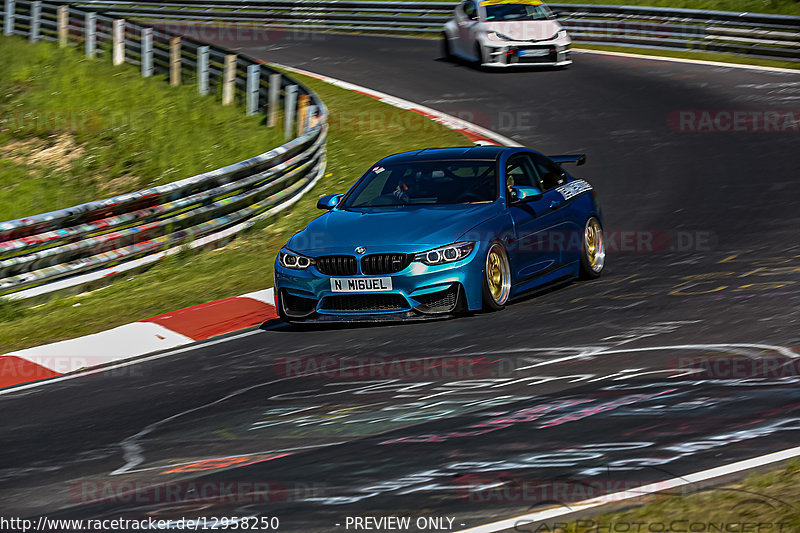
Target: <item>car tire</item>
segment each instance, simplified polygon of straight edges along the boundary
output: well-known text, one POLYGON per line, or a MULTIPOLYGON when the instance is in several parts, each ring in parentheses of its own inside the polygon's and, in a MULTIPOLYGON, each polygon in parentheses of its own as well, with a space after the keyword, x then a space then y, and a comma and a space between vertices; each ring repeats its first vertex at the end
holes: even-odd
POLYGON ((583 233, 580 262, 580 277, 583 279, 596 279, 601 275, 605 266, 606 249, 603 234, 602 225, 597 217, 593 216, 586 221, 583 233))
POLYGON ((486 253, 482 277, 483 311, 491 311, 503 309, 509 298, 512 280, 509 257, 505 248, 500 241, 493 241, 486 253))
POLYGON ((450 46, 450 42, 448 37, 446 33, 443 33, 442 36, 441 47, 441 51, 443 59, 447 61, 453 61, 453 55, 450 46))
POLYGON ((475 51, 476 59, 474 63, 475 67, 480 70, 483 68, 483 51, 482 47, 480 43, 475 43, 475 51))

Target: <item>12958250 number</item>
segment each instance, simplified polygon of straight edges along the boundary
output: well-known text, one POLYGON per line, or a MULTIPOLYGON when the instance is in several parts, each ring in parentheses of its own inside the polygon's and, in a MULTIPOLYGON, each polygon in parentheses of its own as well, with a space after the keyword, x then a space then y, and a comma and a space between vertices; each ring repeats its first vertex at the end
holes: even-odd
POLYGON ((238 517, 215 517, 200 517, 196 519, 200 529, 250 530, 278 530, 280 526, 280 522, 278 517, 256 517, 252 516, 238 517))

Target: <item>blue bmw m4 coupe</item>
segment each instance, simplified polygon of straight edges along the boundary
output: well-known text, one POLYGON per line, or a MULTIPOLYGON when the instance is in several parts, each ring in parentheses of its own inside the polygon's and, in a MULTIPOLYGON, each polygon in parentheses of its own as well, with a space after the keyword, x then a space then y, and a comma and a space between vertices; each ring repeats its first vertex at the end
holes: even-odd
POLYGON ((592 185, 567 173, 560 165, 568 163, 584 164, 585 155, 546 156, 526 148, 476 146, 464 148, 426 149, 389 156, 375 163, 346 193, 323 196, 316 206, 327 211, 290 239, 278 254, 274 270, 276 306, 285 321, 366 321, 427 318, 473 311, 501 309, 508 301, 527 292, 576 277, 597 278, 606 264, 601 212, 592 185))

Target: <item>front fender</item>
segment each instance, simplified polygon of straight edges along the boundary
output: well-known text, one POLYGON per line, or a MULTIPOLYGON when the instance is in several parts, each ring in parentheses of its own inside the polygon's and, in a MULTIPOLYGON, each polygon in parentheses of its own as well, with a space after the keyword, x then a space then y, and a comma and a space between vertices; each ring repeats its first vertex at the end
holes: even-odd
MULTIPOLYGON (((503 243, 509 255, 509 259, 513 264, 514 258, 514 243, 516 238, 514 234, 513 222, 507 210, 504 210, 491 218, 482 222, 463 234, 458 241, 473 241, 478 242, 476 253, 484 258, 490 246, 496 239, 503 243)), ((480 310, 483 304, 482 299, 484 273, 481 267, 480 274, 471 276, 464 287, 469 310, 480 310)), ((480 264, 483 265, 483 259, 480 264)))
POLYGON ((443 32, 447 39, 452 40, 456 38, 457 34, 457 26, 455 20, 451 19, 445 23, 443 28, 443 32))

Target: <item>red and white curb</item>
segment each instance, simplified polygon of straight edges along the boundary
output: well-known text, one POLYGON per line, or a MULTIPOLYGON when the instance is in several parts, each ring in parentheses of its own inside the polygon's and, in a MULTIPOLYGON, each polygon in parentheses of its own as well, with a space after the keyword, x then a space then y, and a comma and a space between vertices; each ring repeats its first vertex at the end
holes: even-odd
POLYGON ((94 334, 41 346, 16 351, 0 356, 0 388, 54 377, 86 369, 101 367, 110 363, 182 346, 198 341, 252 327, 278 317, 274 304, 273 288, 210 302, 164 314, 94 334))

